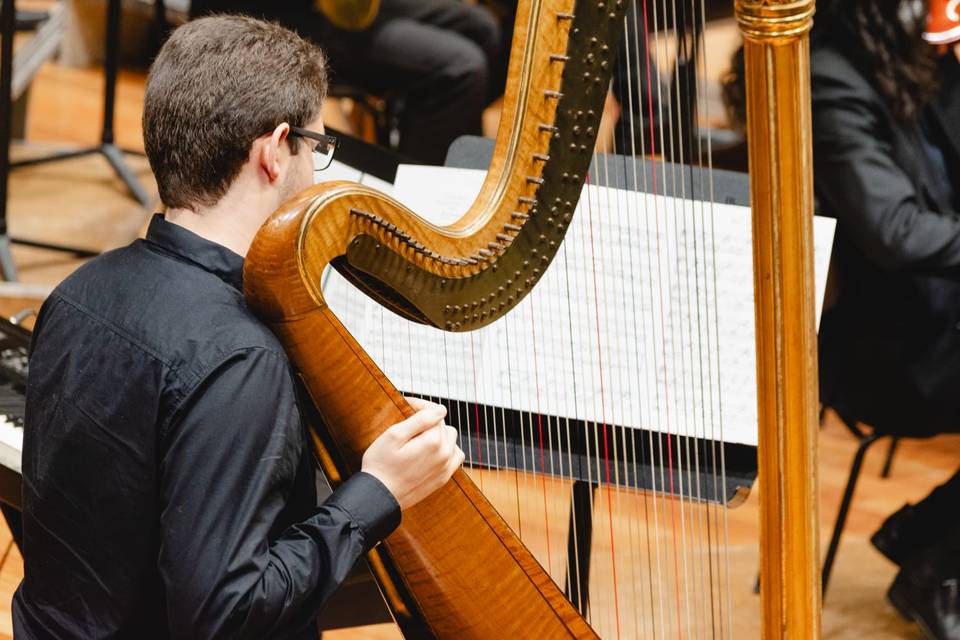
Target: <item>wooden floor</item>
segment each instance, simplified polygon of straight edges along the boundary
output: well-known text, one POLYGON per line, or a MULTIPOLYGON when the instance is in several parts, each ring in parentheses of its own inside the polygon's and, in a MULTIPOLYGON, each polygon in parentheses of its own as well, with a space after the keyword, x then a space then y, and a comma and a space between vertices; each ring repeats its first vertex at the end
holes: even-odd
MULTIPOLYGON (((878 477, 883 454, 881 444, 868 456, 824 606, 824 637, 832 639, 920 638, 915 627, 900 620, 885 600, 883 595, 894 575, 894 567, 871 548, 867 539, 885 517, 906 502, 916 501, 960 467, 960 436, 902 443, 889 480, 878 477)), ((11 184, 10 228, 13 235, 106 249, 127 243, 139 234, 150 214, 131 200, 102 157, 93 157, 15 171, 11 184)), ((67 70, 52 66, 44 69, 35 83, 28 125, 29 147, 17 146, 15 156, 24 157, 66 145, 89 145, 98 139, 100 76, 96 71, 67 70)), ((756 537, 758 516, 756 488, 746 503, 728 513, 730 527, 732 624, 735 637, 757 638, 759 627, 759 602, 752 589, 757 569, 756 537)), ((827 540, 854 451, 854 439, 832 418, 828 418, 821 437, 821 540, 827 540)), ((66 254, 16 247, 14 253, 22 281, 54 285, 82 262, 66 254)), ((143 89, 143 72, 124 72, 119 86, 117 138, 121 145, 134 149, 143 148, 138 125, 143 89)), ((11 636, 9 601, 23 573, 22 559, 10 543, 9 532, 1 530, 0 539, 0 637, 11 636)), ((399 638, 393 624, 324 634, 326 638, 399 638)), ((146 162, 141 157, 131 156, 130 163, 155 192, 146 162)), ((526 542, 534 549, 543 542, 527 532, 526 542)))

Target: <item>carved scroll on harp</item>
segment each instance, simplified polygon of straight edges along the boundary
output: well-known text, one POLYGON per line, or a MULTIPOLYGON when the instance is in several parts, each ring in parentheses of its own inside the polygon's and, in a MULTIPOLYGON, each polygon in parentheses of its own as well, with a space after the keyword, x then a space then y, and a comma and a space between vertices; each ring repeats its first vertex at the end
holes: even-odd
MULTIPOLYGON (((324 426, 331 475, 346 477, 358 470, 363 451, 385 427, 412 413, 405 400, 327 305, 320 287, 322 271, 330 264, 365 293, 406 318, 448 331, 468 331, 492 323, 514 309, 539 281, 556 254, 571 221, 586 177, 624 20, 625 2, 575 2, 571 0, 527 0, 519 2, 504 114, 495 154, 479 198, 461 219, 445 228, 432 224, 372 189, 346 182, 323 183, 285 203, 262 228, 247 257, 244 279, 248 303, 277 333, 307 386, 324 426)), ((444 638, 532 637, 598 637, 554 581, 464 472, 458 472, 445 488, 404 514, 403 525, 380 546, 385 567, 380 576, 401 602, 395 607, 402 630, 444 638)), ((758 11, 763 20, 772 2, 766 0, 758 11)))

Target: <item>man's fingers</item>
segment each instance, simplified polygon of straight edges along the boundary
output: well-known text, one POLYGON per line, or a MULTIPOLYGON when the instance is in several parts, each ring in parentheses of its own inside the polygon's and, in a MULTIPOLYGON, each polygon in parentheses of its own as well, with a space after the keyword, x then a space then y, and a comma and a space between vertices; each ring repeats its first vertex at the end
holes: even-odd
POLYGON ((416 411, 432 406, 439 406, 420 398, 411 396, 405 396, 405 399, 412 408, 416 411))
POLYGON ((458 446, 448 460, 445 471, 448 480, 459 467, 463 464, 465 457, 464 453, 458 446))
POLYGON ((429 403, 427 407, 419 410, 412 416, 393 426, 389 429, 393 434, 401 443, 405 443, 421 433, 435 426, 442 421, 446 414, 446 409, 442 406, 429 403))

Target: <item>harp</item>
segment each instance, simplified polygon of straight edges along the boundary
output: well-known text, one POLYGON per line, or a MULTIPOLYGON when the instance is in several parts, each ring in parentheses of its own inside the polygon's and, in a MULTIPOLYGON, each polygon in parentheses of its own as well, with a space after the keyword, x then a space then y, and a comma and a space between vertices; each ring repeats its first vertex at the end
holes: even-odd
MULTIPOLYGON (((630 4, 623 0, 520 0, 503 115, 492 162, 478 199, 460 219, 447 226, 434 225, 369 187, 347 182, 325 182, 292 198, 273 214, 258 234, 245 262, 244 284, 248 304, 280 336, 311 397, 322 427, 314 437, 324 469, 334 482, 358 470, 363 451, 383 429, 412 413, 404 398, 327 305, 319 282, 330 264, 353 285, 404 319, 454 333, 474 331, 508 316, 545 276, 569 229, 592 161, 601 115, 630 4)), ((753 241, 761 495, 761 576, 764 637, 819 637, 820 599, 816 520, 816 354, 812 260, 812 195, 807 34, 813 15, 813 1, 738 0, 735 7, 745 46, 753 241)), ((596 638, 595 630, 463 469, 442 490, 404 514, 401 527, 371 554, 370 562, 399 624, 408 637, 467 638, 596 638)), ((619 609, 615 624, 603 629, 604 636, 644 636, 642 629, 621 629, 619 609)), ((629 20, 654 20, 655 7, 640 0, 629 20)), ((683 637, 682 622, 662 634, 683 637)), ((606 438, 605 423, 596 433, 606 438)))

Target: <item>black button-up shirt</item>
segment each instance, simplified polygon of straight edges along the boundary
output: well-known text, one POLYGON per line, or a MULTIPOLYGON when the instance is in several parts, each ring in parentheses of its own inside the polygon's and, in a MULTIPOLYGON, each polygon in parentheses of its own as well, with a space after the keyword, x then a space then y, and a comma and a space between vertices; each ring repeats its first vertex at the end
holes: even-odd
POLYGON ((43 305, 36 327, 28 380, 23 463, 25 577, 12 602, 16 638, 317 637, 311 626, 323 602, 341 582, 359 556, 397 527, 400 517, 396 500, 376 478, 360 472, 316 506, 315 469, 298 408, 291 368, 278 340, 245 306, 242 292, 242 257, 156 215, 146 238, 93 260, 63 282, 43 305))

